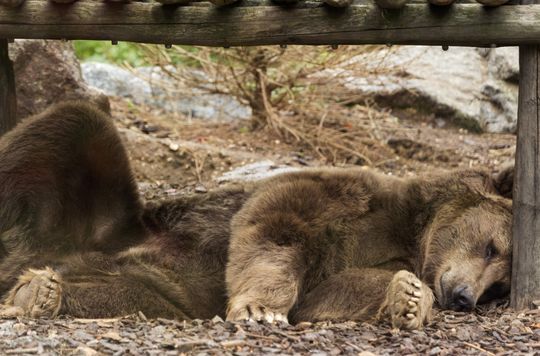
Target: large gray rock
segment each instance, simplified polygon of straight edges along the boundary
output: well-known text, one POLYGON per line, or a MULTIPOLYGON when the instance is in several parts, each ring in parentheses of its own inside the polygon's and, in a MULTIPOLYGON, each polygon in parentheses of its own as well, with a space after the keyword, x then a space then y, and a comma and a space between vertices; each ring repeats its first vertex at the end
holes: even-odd
POLYGON ((502 48, 491 49, 484 51, 488 61, 488 67, 490 74, 494 77, 511 83, 518 84, 519 76, 519 51, 518 47, 500 47, 502 48))
POLYGON ((479 49, 478 51, 486 58, 488 71, 488 79, 484 84, 482 88, 482 95, 492 105, 482 105, 480 116, 490 132, 515 132, 517 123, 517 111, 519 72, 519 51, 517 47, 503 47, 494 49, 479 49))
POLYGON ((447 52, 438 47, 405 46, 375 51, 352 59, 363 63, 367 67, 362 76, 335 69, 330 73, 341 78, 347 87, 373 97, 380 103, 392 107, 404 108, 411 107, 425 113, 430 114, 474 131, 501 132, 514 132, 516 128, 517 112, 517 92, 515 68, 516 63, 510 52, 503 52, 498 49, 485 52, 470 48, 451 47, 447 52), (387 73, 381 75, 369 73, 387 73))
POLYGON ((216 179, 218 183, 252 181, 268 178, 282 173, 299 171, 302 168, 283 165, 279 165, 270 160, 264 160, 242 166, 227 172, 216 179))
POLYGON ((17 114, 18 118, 23 118, 40 112, 52 104, 64 100, 72 100, 77 99, 96 102, 103 108, 108 110, 109 106, 108 99, 104 94, 89 87, 82 78, 80 64, 76 57, 71 43, 59 41, 35 40, 16 40, 10 47, 10 56, 14 63, 18 109, 17 114))
MULTIPOLYGON (((225 120, 249 119, 251 115, 251 110, 248 106, 241 103, 234 97, 222 94, 209 94, 199 89, 194 89, 175 80, 163 73, 162 69, 158 67, 141 67, 132 72, 111 64, 89 62, 82 65, 83 75, 88 84, 105 92, 106 94, 128 98, 137 104, 144 104, 170 112, 180 112, 194 118, 225 120)), ((203 74, 194 72, 193 76, 203 74)))

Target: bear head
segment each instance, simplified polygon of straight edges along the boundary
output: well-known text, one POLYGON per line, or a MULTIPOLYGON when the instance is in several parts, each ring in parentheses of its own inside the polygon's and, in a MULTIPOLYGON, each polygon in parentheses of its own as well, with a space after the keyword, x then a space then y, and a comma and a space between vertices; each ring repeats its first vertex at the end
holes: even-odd
POLYGON ((504 197, 498 187, 508 187, 508 182, 500 180, 501 174, 512 177, 505 171, 495 178, 480 171, 477 175, 455 173, 432 200, 430 219, 420 241, 422 258, 420 267, 422 277, 434 291, 438 303, 442 308, 463 311, 471 310, 479 303, 486 302, 506 295, 510 290, 512 251, 512 211, 511 200, 504 197))

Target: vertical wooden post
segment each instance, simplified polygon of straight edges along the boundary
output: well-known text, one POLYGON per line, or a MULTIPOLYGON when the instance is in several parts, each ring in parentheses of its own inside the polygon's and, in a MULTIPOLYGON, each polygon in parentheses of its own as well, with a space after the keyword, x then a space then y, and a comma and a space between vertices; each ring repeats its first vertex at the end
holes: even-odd
POLYGON ((8 41, 4 39, 0 39, 0 137, 16 125, 16 102, 15 83, 13 67, 12 63, 8 55, 8 41))
MULTIPOLYGON (((540 105, 540 46, 536 45, 520 46, 519 53, 520 65, 518 121, 515 174, 513 198, 513 252, 512 275, 511 306, 516 309, 530 308, 534 300, 540 300, 540 105)), ((521 4, 540 3, 540 0, 522 0, 521 4)))

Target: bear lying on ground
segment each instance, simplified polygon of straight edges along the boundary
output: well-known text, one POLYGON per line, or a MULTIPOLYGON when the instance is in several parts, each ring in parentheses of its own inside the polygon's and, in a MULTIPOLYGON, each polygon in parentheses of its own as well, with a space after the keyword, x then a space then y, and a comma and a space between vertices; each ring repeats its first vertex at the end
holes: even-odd
POLYGON ((407 179, 391 177, 363 169, 313 169, 281 175, 258 182, 232 186, 143 208, 124 149, 110 118, 99 109, 84 103, 63 103, 26 120, 0 139, 0 291, 4 296, 2 314, 6 316, 54 317, 60 314, 91 318, 112 317, 141 311, 149 317, 210 318, 220 314, 230 320, 303 321, 386 318, 396 327, 418 329, 429 317, 435 298, 442 309, 471 310, 477 303, 509 292, 511 249, 511 201, 501 196, 496 187, 509 185, 483 171, 467 170, 407 179))

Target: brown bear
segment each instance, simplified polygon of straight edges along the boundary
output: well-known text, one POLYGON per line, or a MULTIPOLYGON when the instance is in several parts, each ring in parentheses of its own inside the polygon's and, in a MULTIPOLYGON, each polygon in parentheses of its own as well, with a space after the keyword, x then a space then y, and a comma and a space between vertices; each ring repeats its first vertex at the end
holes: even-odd
POLYGON ((225 316, 230 320, 309 321, 332 319, 368 320, 375 317, 388 318, 395 327, 418 328, 428 319, 435 298, 442 309, 471 310, 477 303, 502 295, 509 290, 511 243, 511 201, 499 195, 498 188, 509 184, 482 171, 466 170, 406 179, 387 176, 365 169, 320 168, 288 173, 258 182, 234 185, 217 190, 145 207, 141 205, 124 148, 109 116, 88 103, 62 103, 24 121, 0 140, 0 293, 4 294, 2 314, 8 316, 54 317, 60 314, 92 318, 117 316, 142 311, 146 316, 186 319, 225 316))

